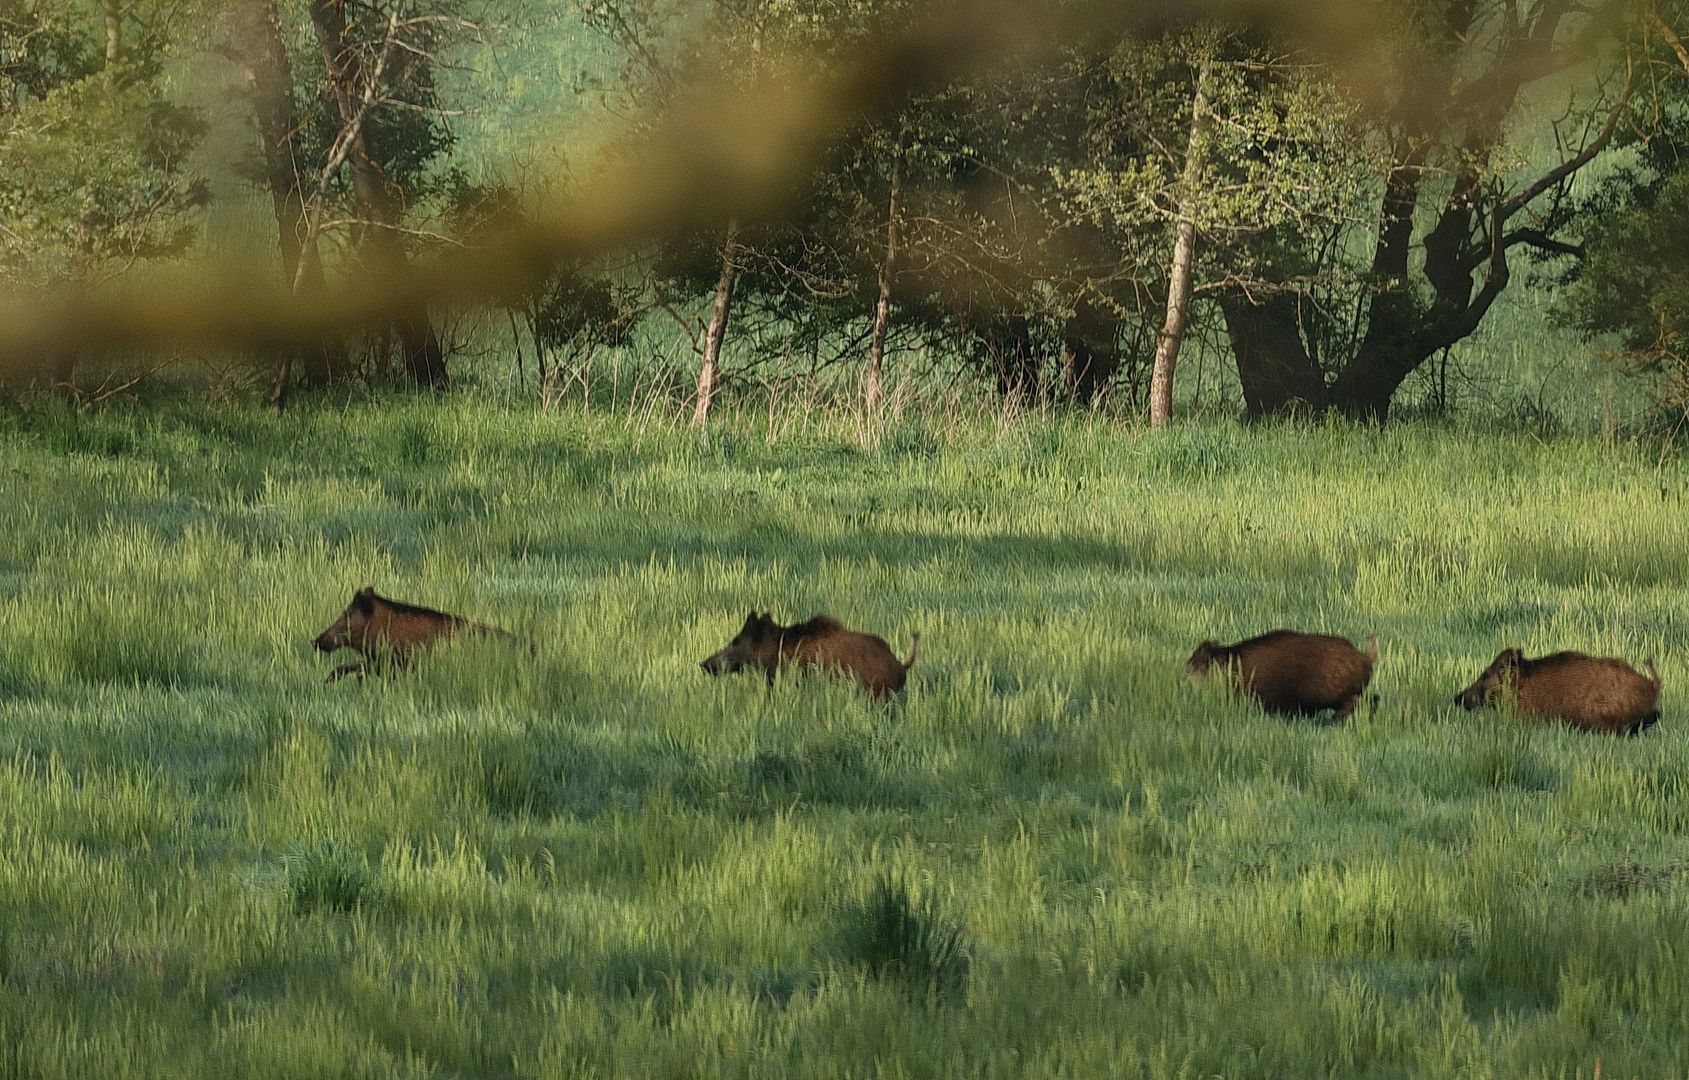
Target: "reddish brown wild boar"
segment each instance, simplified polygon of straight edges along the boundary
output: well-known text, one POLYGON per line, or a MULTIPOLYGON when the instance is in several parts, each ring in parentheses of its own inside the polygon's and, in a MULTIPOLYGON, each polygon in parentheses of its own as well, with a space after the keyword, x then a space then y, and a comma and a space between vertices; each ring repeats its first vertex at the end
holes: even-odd
POLYGON ((1573 650, 1528 660, 1518 647, 1502 651, 1477 680, 1455 697, 1456 703, 1471 711, 1489 703, 1515 701, 1521 714, 1559 720, 1587 731, 1636 736, 1661 718, 1656 703, 1662 684, 1651 658, 1643 663, 1650 674, 1643 676, 1622 659, 1592 656, 1573 650))
POLYGON ((351 674, 364 675, 371 662, 389 658, 399 667, 407 666, 415 651, 460 634, 497 637, 517 641, 515 634, 430 608, 396 601, 378 595, 371 586, 357 592, 338 620, 314 639, 314 646, 325 653, 347 646, 362 654, 363 659, 341 666, 327 677, 330 682, 351 674))
POLYGON ((780 666, 793 663, 801 670, 817 667, 847 673, 857 679, 866 690, 878 697, 888 697, 904 688, 908 671, 917 660, 919 634, 912 635, 908 661, 899 661, 882 637, 849 630, 826 614, 817 615, 803 623, 783 628, 767 613, 759 614, 752 611, 741 630, 726 647, 701 662, 702 669, 712 675, 755 667, 764 671, 771 685, 780 666))
POLYGON ((1216 665, 1226 672, 1233 688, 1257 699, 1268 711, 1309 716, 1327 709, 1335 710, 1333 720, 1340 723, 1354 712, 1369 682, 1378 653, 1376 636, 1369 637, 1365 654, 1345 639, 1337 636, 1307 634, 1281 629, 1225 647, 1212 640, 1200 644, 1187 663, 1188 672, 1201 679, 1216 665))

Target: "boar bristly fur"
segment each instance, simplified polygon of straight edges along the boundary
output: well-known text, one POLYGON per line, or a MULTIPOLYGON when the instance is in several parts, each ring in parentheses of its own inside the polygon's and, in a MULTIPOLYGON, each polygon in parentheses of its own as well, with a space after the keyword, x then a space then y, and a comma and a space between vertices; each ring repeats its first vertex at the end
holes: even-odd
POLYGON ((1329 709, 1334 710, 1334 722, 1341 722, 1354 712, 1369 682, 1378 654, 1376 637, 1368 637, 1368 652, 1361 652, 1346 639, 1337 636, 1307 634, 1281 629, 1225 647, 1212 640, 1203 642, 1190 657, 1186 668, 1193 677, 1203 678, 1216 666, 1225 672, 1232 688, 1255 698, 1267 711, 1308 716, 1329 709))
POLYGON ((362 655, 363 659, 341 666, 327 677, 330 682, 349 675, 364 675, 370 662, 387 659, 400 667, 406 666, 417 651, 460 634, 497 637, 517 641, 515 634, 430 608, 380 597, 371 586, 357 592, 338 620, 314 639, 314 646, 325 653, 347 646, 362 655))
POLYGON ((781 626, 769 614, 752 611, 738 634, 726 646, 700 663, 703 670, 712 675, 754 668, 762 670, 771 685, 780 667, 791 664, 802 670, 816 668, 850 674, 874 697, 889 697, 902 689, 917 657, 919 634, 913 635, 908 661, 899 661, 882 637, 850 630, 823 613, 797 625, 781 626))
POLYGON ((1662 684, 1651 658, 1643 663, 1649 672, 1645 677, 1623 659, 1567 651, 1529 660, 1518 647, 1502 651, 1476 681, 1455 697, 1456 703, 1471 711, 1487 704, 1515 703, 1520 714, 1559 721, 1588 731, 1629 736, 1638 734, 1660 720, 1657 700, 1662 684))

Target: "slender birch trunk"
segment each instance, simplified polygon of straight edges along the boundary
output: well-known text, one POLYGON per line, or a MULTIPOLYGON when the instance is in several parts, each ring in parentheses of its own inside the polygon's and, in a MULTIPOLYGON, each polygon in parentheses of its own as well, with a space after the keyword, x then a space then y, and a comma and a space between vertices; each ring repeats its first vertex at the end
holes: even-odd
POLYGON ((102 86, 107 92, 113 88, 114 69, 121 59, 122 47, 122 10, 114 0, 102 0, 101 5, 104 19, 105 35, 105 62, 102 74, 102 86))
MULTIPOLYGON (((75 245, 74 280, 72 289, 79 291, 87 286, 93 274, 93 253, 98 205, 95 181, 90 177, 84 184, 82 206, 75 245)), ((122 58, 122 11, 115 0, 101 0, 105 40, 101 87, 108 95, 113 90, 116 69, 122 58)), ((60 350, 53 358, 52 385, 55 390, 73 398, 78 392, 75 382, 75 370, 80 354, 73 347, 60 350)))
POLYGON ((1212 58, 1205 56, 1201 61, 1193 97, 1191 126, 1176 218, 1174 251, 1169 277, 1169 289, 1164 326, 1159 338, 1153 364, 1150 394, 1150 422, 1152 428, 1164 428, 1171 419, 1173 382, 1177 358, 1188 323, 1195 238, 1194 212, 1211 121, 1208 105, 1212 74, 1212 58))
POLYGON ((865 398, 865 415, 870 440, 877 415, 882 391, 882 375, 884 350, 888 327, 891 290, 899 248, 899 226, 902 148, 900 139, 892 173, 887 224, 887 246, 879 278, 879 292, 875 312, 866 377, 865 398))
POLYGON ((693 425, 700 428, 706 427, 718 383, 720 353, 725 337, 731 309, 732 294, 737 274, 736 262, 738 225, 736 220, 729 223, 722 253, 722 267, 711 317, 706 332, 698 382, 693 425))

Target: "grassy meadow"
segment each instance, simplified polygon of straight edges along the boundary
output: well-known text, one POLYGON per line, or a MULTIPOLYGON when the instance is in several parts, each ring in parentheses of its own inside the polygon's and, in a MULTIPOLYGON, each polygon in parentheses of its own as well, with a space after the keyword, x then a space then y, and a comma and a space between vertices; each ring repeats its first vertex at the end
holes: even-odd
POLYGON ((870 453, 845 436, 731 418, 710 435, 574 412, 549 416, 466 396, 309 406, 287 414, 187 404, 74 412, 44 403, 0 413, 0 1072, 19 1077, 1590 1077, 1689 1077, 1689 506, 1689 468, 1644 446, 1423 421, 1384 428, 1188 425, 1159 435, 1098 420, 908 421, 870 453), (1230 640, 1282 625, 1381 639, 1380 710, 1342 727, 1271 717, 1182 677, 1181 662, 1203 637, 1230 640), (1661 725, 1620 741, 1454 708, 1451 698, 1504 645, 1655 657, 1666 682, 1661 725), (904 698, 884 706, 830 679, 707 678, 696 663, 727 640, 754 605, 790 622, 822 610, 923 654, 904 698), (362 585, 531 635, 539 655, 476 641, 437 651, 409 675, 323 685, 334 663, 307 644, 362 585))

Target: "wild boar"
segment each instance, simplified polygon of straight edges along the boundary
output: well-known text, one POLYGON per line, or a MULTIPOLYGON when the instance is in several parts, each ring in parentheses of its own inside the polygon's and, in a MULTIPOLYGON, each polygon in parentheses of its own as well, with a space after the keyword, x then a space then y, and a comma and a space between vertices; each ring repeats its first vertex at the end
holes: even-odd
POLYGON ((1565 651, 1529 660, 1518 647, 1502 651, 1476 681, 1456 696, 1455 703, 1471 711, 1491 703, 1514 702, 1524 715, 1557 720, 1588 731, 1633 736, 1653 725, 1661 717, 1656 703, 1662 684, 1652 659, 1643 662, 1649 674, 1643 676, 1622 659, 1565 651))
POLYGON ((869 693, 879 698, 889 697, 904 688, 908 672, 917 660, 919 634, 913 634, 908 661, 899 661, 883 638, 850 630, 826 614, 818 614, 806 622, 787 627, 775 623, 770 613, 751 612, 741 630, 728 645, 700 663, 704 671, 712 675, 754 667, 763 670, 771 686, 781 665, 794 664, 801 670, 813 668, 841 671, 855 677, 869 693))
MULTIPOLYGON (((1271 712, 1308 716, 1332 708, 1334 723, 1346 720, 1357 708, 1379 654, 1376 636, 1367 638, 1367 653, 1356 649, 1347 639, 1328 635, 1314 635, 1281 629, 1225 647, 1213 640, 1202 642, 1185 665, 1192 677, 1203 678, 1215 665, 1226 671, 1230 683, 1238 692, 1250 695, 1271 712)), ((1371 703, 1376 708, 1376 694, 1371 703)))
POLYGON ((339 667, 325 680, 331 682, 349 675, 365 675, 371 662, 389 659, 399 667, 406 667, 416 651, 460 634, 498 637, 512 641, 520 640, 509 632, 426 607, 395 601, 378 595, 371 586, 357 592, 338 620, 314 639, 314 647, 326 653, 346 646, 362 654, 363 659, 339 667))

